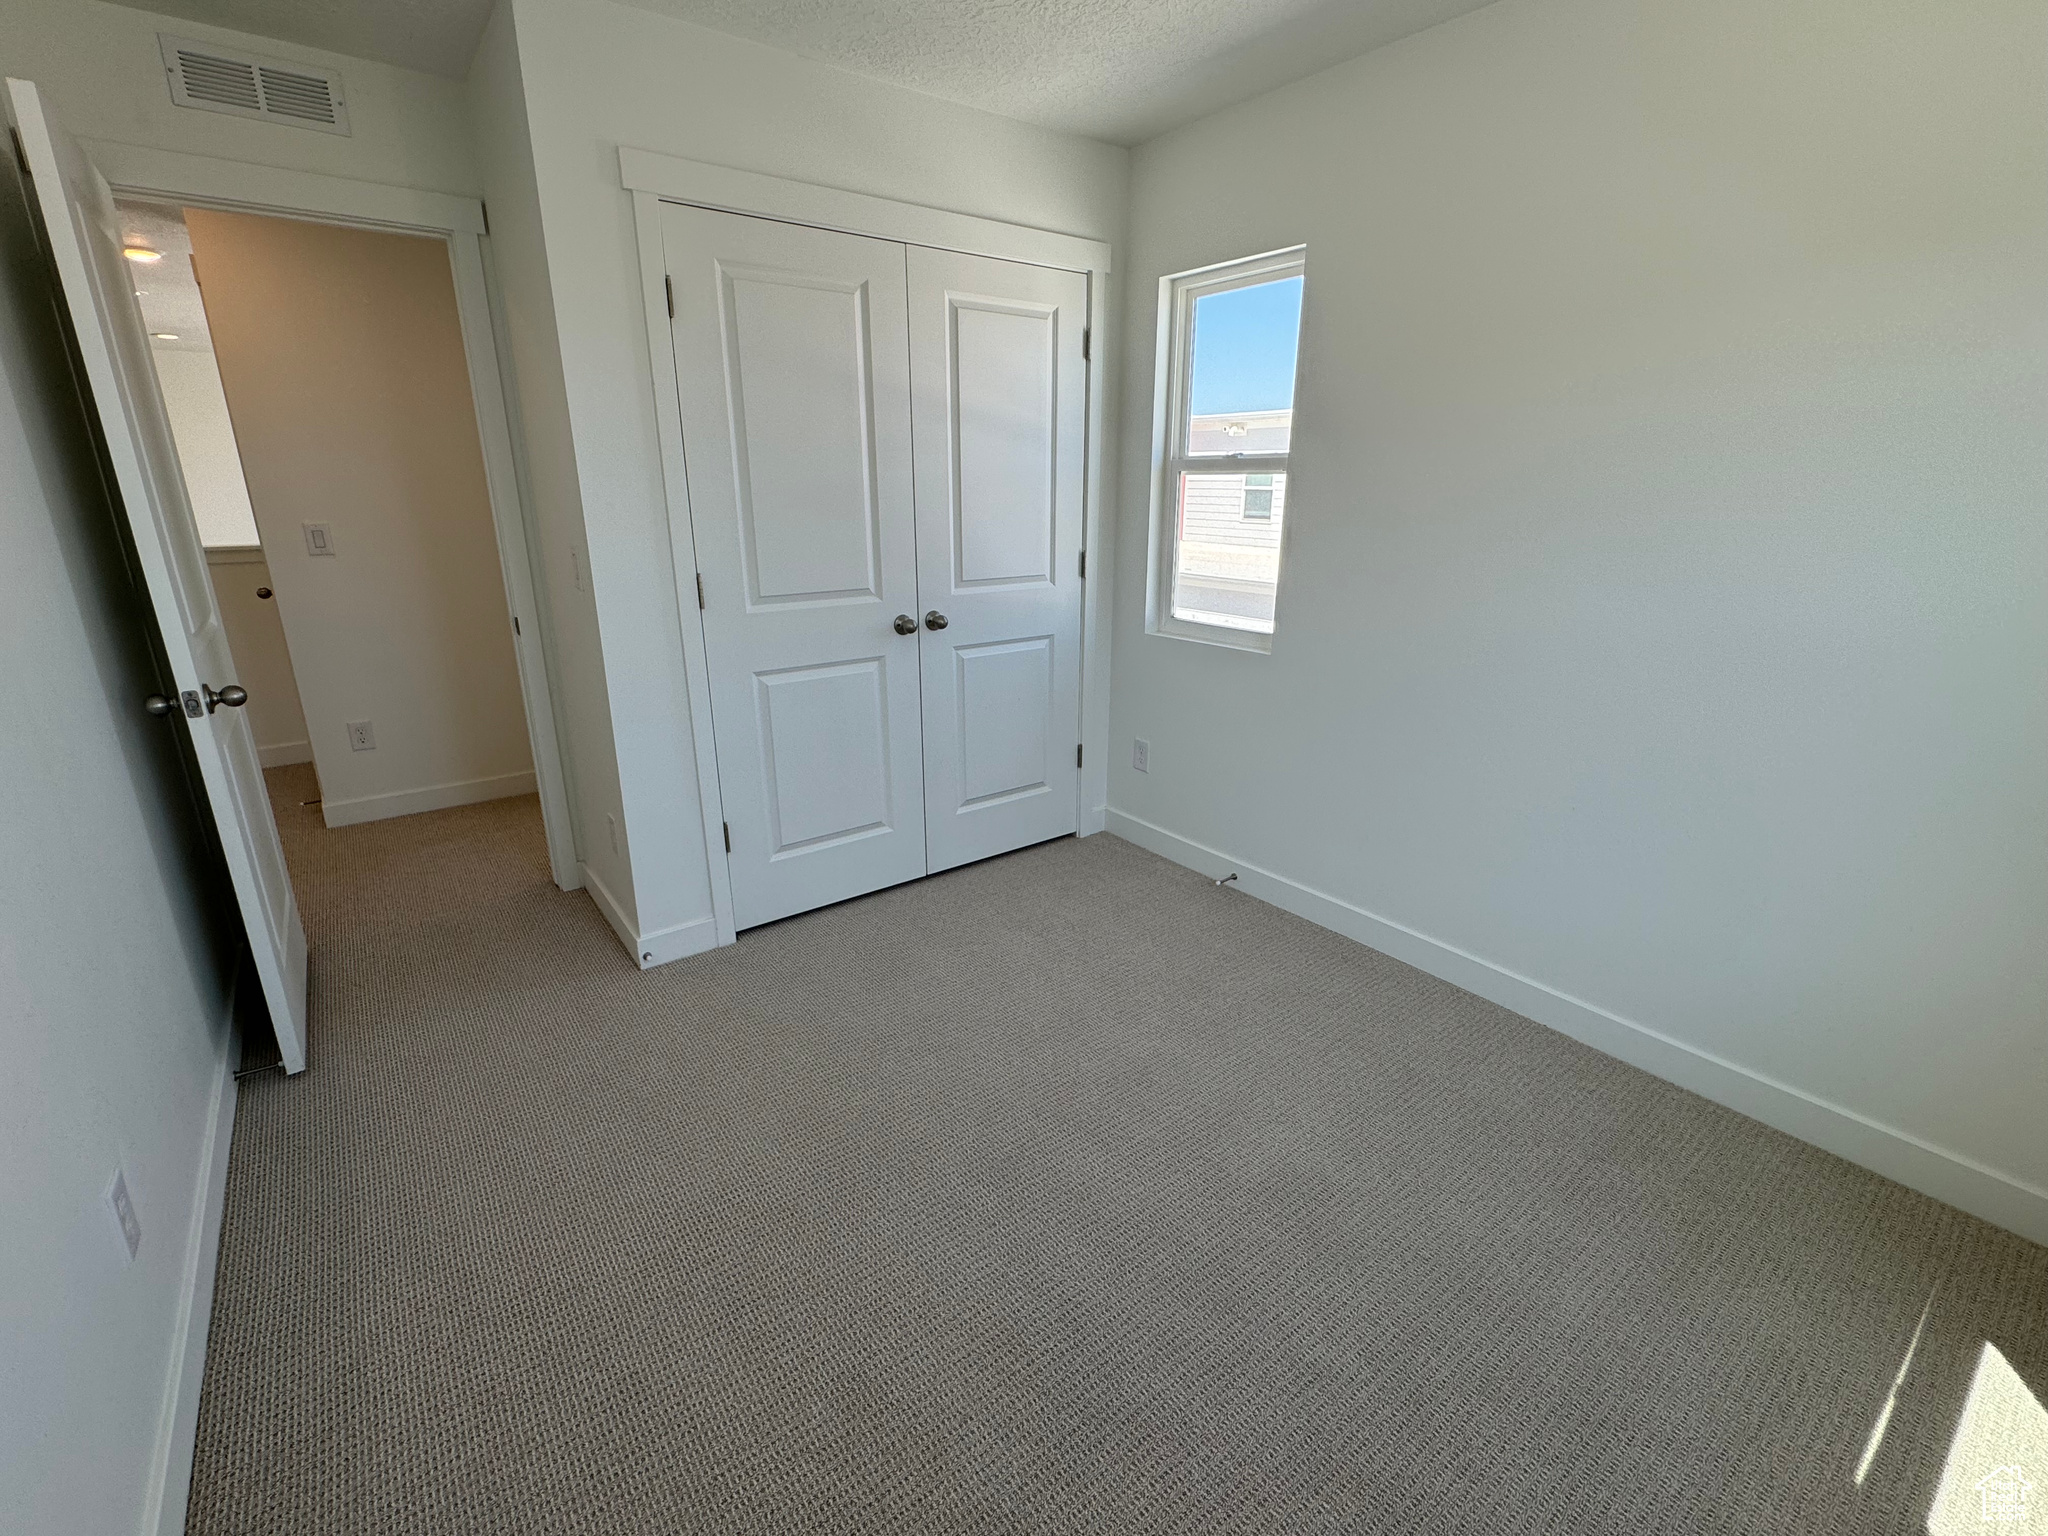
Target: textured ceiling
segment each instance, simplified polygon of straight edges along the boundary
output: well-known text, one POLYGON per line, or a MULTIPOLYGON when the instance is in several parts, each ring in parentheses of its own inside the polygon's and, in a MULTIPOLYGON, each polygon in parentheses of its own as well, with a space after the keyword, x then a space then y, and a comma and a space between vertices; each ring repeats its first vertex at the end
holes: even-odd
MULTIPOLYGON (((1488 0, 628 0, 638 7, 765 43, 918 91, 1060 130, 1129 144, 1472 9, 1488 0)), ((458 78, 465 74, 492 0, 149 0, 152 10, 458 78)))
POLYGON ((1233 102, 1290 81, 1484 4, 1487 0, 631 0, 639 6, 754 39, 940 97, 1069 132, 1131 144, 1233 102))

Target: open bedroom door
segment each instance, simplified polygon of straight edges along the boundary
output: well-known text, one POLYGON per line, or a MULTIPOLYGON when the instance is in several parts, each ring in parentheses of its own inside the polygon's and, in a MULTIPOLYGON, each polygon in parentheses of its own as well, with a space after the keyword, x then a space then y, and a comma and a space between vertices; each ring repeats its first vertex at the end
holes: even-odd
POLYGON ((251 730, 241 707, 247 693, 235 684, 232 660, 158 384, 108 188, 74 141, 51 119, 34 84, 9 79, 6 96, 20 154, 33 185, 44 240, 59 282, 114 482, 163 641, 176 696, 134 701, 190 736, 287 1072, 300 1072, 307 1063, 307 948, 251 730))

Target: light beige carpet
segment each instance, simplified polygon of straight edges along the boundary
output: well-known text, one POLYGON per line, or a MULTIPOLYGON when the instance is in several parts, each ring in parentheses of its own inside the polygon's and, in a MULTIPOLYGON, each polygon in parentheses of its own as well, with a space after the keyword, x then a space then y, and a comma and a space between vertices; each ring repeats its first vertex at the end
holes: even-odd
POLYGON ((1920 1531, 1986 1341, 2041 1395, 2048 1390, 2048 1253, 1597 1055, 1524 1019, 1108 837, 1051 844, 747 934, 738 946, 641 974, 584 898, 551 888, 534 801, 510 801, 330 832, 296 804, 311 784, 303 769, 275 776, 313 951, 313 1069, 242 1087, 190 1516, 193 1533, 1084 1532, 1774 1533, 1920 1531), (1924 1311, 1926 1325, 1861 1483, 1856 1479, 1924 1311))

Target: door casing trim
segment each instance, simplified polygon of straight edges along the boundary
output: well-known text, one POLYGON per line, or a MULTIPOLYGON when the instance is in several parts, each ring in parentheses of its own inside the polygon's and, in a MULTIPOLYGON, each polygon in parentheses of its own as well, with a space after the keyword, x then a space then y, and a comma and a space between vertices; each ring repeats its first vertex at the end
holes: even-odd
POLYGON ((116 195, 441 238, 447 245, 501 571, 511 613, 530 621, 516 629, 513 641, 553 880, 561 890, 581 889, 585 881, 571 814, 571 791, 555 708, 556 674, 551 618, 535 576, 528 478, 505 365, 508 356, 482 201, 459 195, 88 138, 79 142, 116 195))

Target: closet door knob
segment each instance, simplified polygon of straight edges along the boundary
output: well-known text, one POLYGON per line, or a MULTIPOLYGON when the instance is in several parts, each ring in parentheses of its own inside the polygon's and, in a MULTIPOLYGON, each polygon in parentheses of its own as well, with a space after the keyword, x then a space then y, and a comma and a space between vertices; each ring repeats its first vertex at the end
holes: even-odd
POLYGON ((927 628, 934 631, 942 630, 948 626, 949 622, 947 616, 936 610, 930 610, 924 617, 924 623, 927 628))
POLYGON ((893 627, 899 635, 910 635, 915 633, 917 628, 917 622, 910 614, 900 614, 895 618, 893 627))

